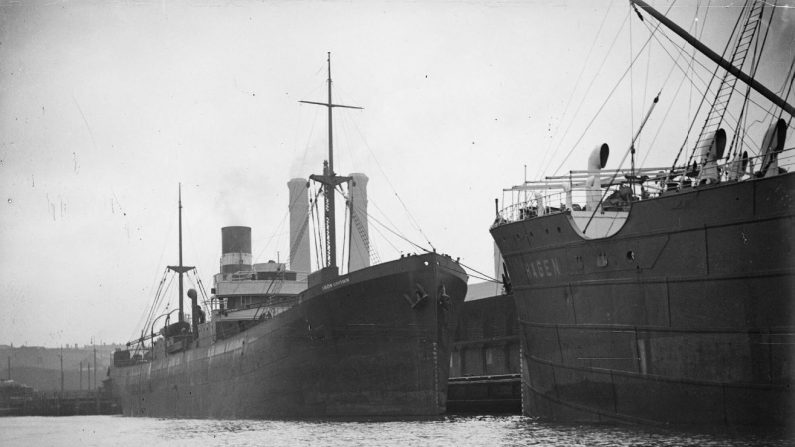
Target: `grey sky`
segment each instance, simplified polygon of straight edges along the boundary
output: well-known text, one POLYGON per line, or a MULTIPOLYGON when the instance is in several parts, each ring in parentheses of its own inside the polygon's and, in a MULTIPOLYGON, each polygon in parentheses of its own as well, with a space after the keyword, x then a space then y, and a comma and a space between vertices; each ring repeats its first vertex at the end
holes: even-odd
MULTIPOLYGON (((196 265, 205 287, 210 288, 220 255, 220 227, 228 225, 253 226, 254 260, 262 262, 287 254, 287 180, 319 172, 326 155, 326 110, 297 100, 325 101, 325 57, 331 51, 336 102, 365 107, 365 111, 336 110, 335 161, 337 173, 364 172, 369 176, 370 212, 417 243, 425 244, 395 193, 436 248, 485 273, 492 274, 492 243, 488 231, 501 188, 522 182, 525 163, 530 177, 584 167, 589 150, 604 140, 612 145, 611 168, 620 159, 649 104, 670 73, 673 61, 654 41, 564 164, 564 159, 627 66, 631 50, 637 52, 650 34, 624 1, 412 2, 256 2, 4 1, 0 1, 0 186, 4 199, 0 228, 0 343, 56 346, 63 343, 124 342, 137 332, 135 324, 151 300, 165 265, 177 263, 176 183, 183 182, 185 264, 196 265)), ((700 94, 685 83, 661 131, 662 119, 683 76, 674 69, 638 149, 647 166, 669 165, 681 143, 700 94), (644 146, 658 133, 653 149, 644 146)), ((778 91, 793 58, 795 31, 792 9, 780 9, 774 20, 759 80, 778 91)), ((733 2, 712 1, 710 10, 699 8, 703 41, 720 52, 738 11, 733 2)), ((693 29, 697 2, 681 2, 668 15, 685 28, 693 29)), ((374 238, 381 260, 395 259, 400 253, 375 233, 374 238)), ((391 243, 403 251, 418 251, 393 237, 391 243)), ((670 2, 652 3, 664 11, 670 2)))

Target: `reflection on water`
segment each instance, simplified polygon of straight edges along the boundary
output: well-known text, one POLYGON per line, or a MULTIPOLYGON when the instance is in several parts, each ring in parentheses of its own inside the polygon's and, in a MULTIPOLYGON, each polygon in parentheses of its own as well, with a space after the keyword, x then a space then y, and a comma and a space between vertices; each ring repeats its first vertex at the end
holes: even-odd
POLYGON ((703 446, 792 445, 795 440, 782 433, 679 433, 665 430, 618 426, 550 424, 519 416, 453 416, 416 420, 199 420, 127 418, 118 416, 80 416, 76 417, 16 417, 0 418, 0 446, 63 445, 77 447, 115 445, 121 446, 150 447, 161 445, 178 446, 214 445, 219 446, 341 446, 356 445, 379 446, 605 446, 703 446))

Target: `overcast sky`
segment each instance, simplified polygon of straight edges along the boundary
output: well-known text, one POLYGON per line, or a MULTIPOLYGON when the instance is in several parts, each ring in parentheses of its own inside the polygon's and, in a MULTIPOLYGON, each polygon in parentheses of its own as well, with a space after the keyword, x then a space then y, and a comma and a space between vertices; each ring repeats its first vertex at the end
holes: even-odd
MULTIPOLYGON (((683 140, 701 93, 682 77, 656 39, 647 46, 613 94, 609 94, 650 35, 647 26, 631 13, 627 1, 522 1, 324 2, 20 1, 0 0, 0 187, 4 199, 0 225, 0 343, 55 346, 68 343, 125 342, 138 333, 141 314, 148 308, 166 264, 177 264, 177 184, 182 181, 185 265, 195 265, 207 290, 219 266, 221 226, 252 226, 254 261, 284 260, 288 254, 287 180, 320 172, 327 149, 326 109, 297 101, 325 101, 326 51, 331 51, 335 102, 364 107, 364 111, 335 109, 335 166, 338 173, 364 172, 369 176, 370 213, 412 241, 427 247, 426 241, 481 272, 493 275, 492 244, 488 231, 502 188, 523 182, 525 164, 530 178, 584 168, 590 148, 607 141, 612 147, 610 168, 616 166, 656 92, 662 89, 661 100, 637 147, 645 166, 669 166, 683 140)), ((720 53, 740 10, 731 1, 682 1, 668 15, 720 53)), ((758 79, 779 92, 793 57, 795 34, 792 9, 780 8, 774 18, 758 79)), ((387 242, 371 223, 371 236, 382 261, 418 250, 393 237, 387 242)), ((707 69, 696 67, 703 79, 715 66, 701 58, 707 69)), ((767 124, 752 124, 750 134, 762 132, 767 124)), ((653 4, 664 12, 671 2, 655 0, 653 4)))

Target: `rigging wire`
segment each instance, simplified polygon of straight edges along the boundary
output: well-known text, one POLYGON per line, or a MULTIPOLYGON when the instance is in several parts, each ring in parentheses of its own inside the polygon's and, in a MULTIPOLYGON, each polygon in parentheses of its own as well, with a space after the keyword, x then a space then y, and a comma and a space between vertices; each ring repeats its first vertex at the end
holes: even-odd
MULTIPOLYGON (((138 327, 142 327, 144 331, 146 326, 148 326, 151 319, 156 311, 156 307, 159 306, 159 300, 162 298, 161 295, 165 283, 168 278, 168 274, 169 270, 165 268, 160 281, 153 300, 148 310, 144 312, 144 317, 143 321, 139 321, 138 326, 137 325, 134 333, 138 332, 137 331, 138 327)), ((129 338, 132 339, 133 335, 129 338)))
MULTIPOLYGON (((746 112, 752 88, 747 84, 741 108, 737 126, 731 141, 725 160, 728 161, 736 155, 743 145, 745 133, 747 128, 742 124, 747 124, 747 117, 746 112)), ((755 78, 762 56, 762 52, 765 47, 766 42, 773 16, 772 11, 769 18, 767 27, 765 29, 763 39, 755 39, 754 53, 751 62, 751 71, 750 76, 755 78)), ((756 34, 762 26, 761 14, 765 12, 761 11, 760 18, 756 25, 757 29, 756 34)))
MULTIPOLYGON (((657 131, 651 141, 647 146, 652 148, 657 140, 657 139, 663 128, 662 123, 665 123, 674 105, 683 85, 685 84, 686 76, 683 76, 671 100, 668 104, 668 107, 657 129, 657 131)), ((646 150, 644 156, 639 165, 640 166, 644 166, 647 158, 651 152, 650 150, 646 150)), ((663 89, 667 81, 663 83, 663 89)))
MULTIPOLYGON (((407 238, 407 237, 399 232, 396 226, 394 230, 378 220, 368 211, 361 208, 354 204, 354 208, 361 213, 362 213, 370 220, 381 225, 385 229, 406 242, 421 250, 427 252, 431 251, 423 247, 407 238)), ((398 251, 400 252, 387 238, 383 238, 388 242, 398 251)), ((368 200, 369 204, 374 204, 372 200, 368 200)), ((384 234, 379 232, 382 236, 384 234)))
MULTIPOLYGON (((638 130, 633 137, 633 141, 631 141, 629 149, 624 154, 620 162, 618 167, 614 172, 609 183, 612 185, 617 177, 627 157, 632 151, 636 139, 639 137, 642 130, 659 100, 660 93, 658 93, 654 100, 638 130)), ((606 188, 602 194, 598 205, 594 209, 588 221, 583 229, 583 233, 587 232, 588 227, 593 219, 610 190, 609 188, 606 188)))
MULTIPOLYGON (((707 96, 714 94, 710 87, 712 86, 699 75, 695 73, 694 77, 706 86, 706 90, 702 92, 697 84, 691 80, 691 87, 696 89, 702 96, 701 103, 698 110, 700 109, 707 96)), ((695 119, 693 119, 687 132, 684 141, 672 166, 675 166, 682 151, 687 145, 688 137, 695 123, 695 119)), ((659 38, 655 36, 655 39, 659 42, 670 58, 674 60, 675 65, 687 76, 687 70, 683 69, 678 62, 678 58, 675 59, 662 44, 659 38)), ((665 32, 661 31, 661 33, 680 53, 687 52, 681 45, 675 43, 665 32)), ((737 126, 738 120, 731 111, 726 111, 726 121, 737 126)), ((750 103, 756 105, 761 110, 766 110, 758 102, 753 99, 748 99, 750 103)), ((704 63, 694 58, 692 60, 704 69, 709 70, 704 63)), ((764 113, 773 116, 772 107, 764 113)), ((733 87, 735 91, 740 91, 737 87, 733 87)))
MULTIPOLYGON (((711 85, 695 72, 693 77, 706 86, 706 90, 702 91, 696 83, 691 81, 691 93, 693 88, 697 90, 702 96, 701 104, 698 110, 710 94, 714 94, 710 89, 711 85)), ((679 58, 674 58, 671 54, 665 47, 660 39, 655 34, 655 38, 670 58, 674 60, 675 67, 680 69, 684 73, 686 77, 690 78, 687 74, 690 70, 689 66, 687 69, 681 67, 678 61, 679 58)), ((678 161, 678 157, 681 153, 684 147, 686 147, 690 132, 695 124, 695 119, 690 120, 691 123, 679 153, 672 166, 675 166, 678 161)), ((682 45, 675 43, 662 29, 660 33, 681 54, 686 52, 682 45)), ((727 111, 726 116, 727 122, 736 124, 738 120, 731 111, 727 111)), ((692 56, 691 61, 693 61, 704 69, 709 70, 704 63, 692 56)), ((752 99, 748 101, 763 110, 762 106, 752 99)), ((768 111, 767 113, 772 116, 772 113, 768 111)), ((735 90, 740 90, 735 87, 735 90)))
MULTIPOLYGON (((634 63, 644 50, 651 40, 653 35, 652 33, 648 38, 630 63, 629 67, 624 71, 599 108, 589 122, 578 139, 569 151, 563 160, 553 174, 556 175, 560 170, 576 148, 601 112, 613 94, 621 84, 634 63)), ((658 23, 655 30, 659 28, 662 24, 658 23)))
POLYGON ((318 206, 318 198, 322 191, 322 189, 318 188, 314 198, 310 204, 310 211, 312 216, 315 229, 313 233, 313 239, 315 243, 316 257, 316 264, 317 270, 321 270, 321 260, 326 259, 323 250, 323 244, 321 240, 321 230, 318 206))
MULTIPOLYGON (((155 309, 153 316, 156 320, 155 314, 163 310, 168 309, 171 304, 169 300, 163 300, 167 295, 171 289, 174 279, 177 275, 171 271, 168 276, 168 280, 159 298, 159 301, 157 305, 159 307, 165 302, 166 305, 164 309, 159 310, 155 309)), ((148 322, 153 324, 153 320, 148 322)))
MULTIPOLYGON (((298 245, 304 237, 309 237, 308 233, 309 229, 309 219, 307 218, 302 222, 302 226, 298 230, 295 240, 292 241, 290 245, 287 259, 292 268, 292 254, 296 252, 298 248, 298 245)), ((311 191, 307 187, 307 191, 297 197, 296 200, 299 198, 306 198, 311 191)), ((308 202, 306 210, 307 214, 311 213, 311 206, 308 202)), ((294 202, 288 210, 293 206, 298 202, 294 202)), ((303 273, 311 273, 309 272, 300 272, 303 273)))
MULTIPOLYGON (((667 121, 668 116, 676 103, 676 99, 679 95, 681 89, 688 77, 687 73, 692 69, 694 54, 690 56, 690 61, 686 70, 681 69, 679 66, 679 61, 682 56, 687 54, 684 49, 679 49, 676 58, 673 58, 660 40, 655 38, 660 47, 673 59, 674 63, 671 67, 662 84, 661 90, 664 90, 675 70, 678 68, 684 73, 678 85, 674 94, 669 102, 666 111, 654 136, 651 141, 647 146, 651 148, 654 146, 663 128, 663 124, 667 121)), ((650 150, 645 152, 644 156, 639 165, 644 166, 647 159, 651 152, 650 150)), ((709 3, 704 13, 704 18, 702 25, 701 33, 703 34, 703 26, 709 11, 709 3)), ((694 26, 697 28, 699 21, 693 21, 690 31, 694 26)), ((650 25, 643 20, 644 25, 651 33, 650 25)), ((688 114, 690 109, 690 105, 688 105, 688 114)), ((691 97, 692 95, 692 83, 691 85, 691 97)))
MULTIPOLYGON (((168 219, 168 228, 165 239, 163 241, 161 251, 157 263, 153 265, 161 266, 164 264, 163 259, 168 245, 167 241, 170 240, 170 236, 176 224, 172 219, 168 219)), ((143 306, 143 311, 139 317, 135 326, 133 326, 133 335, 130 339, 134 338, 135 331, 144 323, 147 316, 147 308, 143 306)), ((158 278, 161 277, 160 281, 162 281, 162 275, 158 275, 156 271, 153 277, 153 281, 150 285, 147 296, 153 296, 153 292, 156 292, 156 288, 158 283, 158 278)), ((158 228, 162 227, 162 224, 157 226, 158 228)))
POLYGON ((269 247, 273 241, 277 236, 282 236, 285 234, 282 230, 285 222, 289 213, 289 207, 284 213, 281 218, 275 229, 267 240, 264 245, 253 258, 253 262, 263 259, 263 254, 269 247))
MULTIPOLYGON (((630 12, 628 12, 613 39, 608 50, 607 54, 600 65, 597 69, 586 90, 583 94, 583 97, 587 97, 599 74, 607 61, 607 55, 609 55, 615 45, 629 18, 630 12)), ((546 172, 553 161, 552 154, 557 153, 569 132, 585 101, 581 101, 574 113, 569 124, 554 150, 550 153, 550 157, 543 166, 540 173, 546 172)))
MULTIPOLYGON (((630 63, 629 67, 630 101, 630 129, 629 127, 630 135, 630 140, 632 140, 632 135, 634 128, 634 73, 633 66, 634 68, 633 54, 634 56, 633 47, 633 35, 632 31, 633 27, 632 25, 633 21, 629 19, 629 51, 630 49, 629 57, 630 63)), ((634 146, 631 150, 633 154, 633 163, 634 161, 634 146)), ((634 165, 633 168, 634 171, 634 165)))
MULTIPOLYGON (((154 302, 151 302, 149 306, 144 308, 138 320, 133 328, 133 332, 127 339, 132 340, 140 327, 144 326, 150 317, 150 316, 154 302)), ((162 288, 162 284, 165 280, 165 277, 163 276, 160 281, 155 292, 154 296, 158 296, 155 294, 159 293, 159 289, 162 288)))
POLYGON ((209 311, 211 310, 210 301, 205 288, 198 273, 197 268, 194 268, 193 271, 199 286, 199 290, 202 295, 204 305, 207 310, 209 316, 209 311))
MULTIPOLYGON (((261 259, 262 254, 266 251, 275 238, 276 236, 283 235, 282 229, 291 210, 302 197, 307 197, 299 194, 289 203, 287 208, 282 216, 280 221, 275 230, 254 259, 261 259)), ((299 231, 299 237, 297 237, 293 244, 289 246, 289 250, 287 260, 289 260, 289 255, 294 252, 296 246, 301 239, 304 231, 306 231, 306 227, 302 227, 299 231)))
MULTIPOLYGON (((788 98, 792 88, 795 83, 795 57, 794 55, 789 69, 781 87, 776 92, 781 96, 786 89, 787 93, 781 97, 788 98)), ((777 116, 772 113, 773 109, 777 106, 771 104, 766 111, 767 115, 775 116, 775 120, 780 119, 783 115, 784 111, 780 110, 777 116)), ((753 121, 749 127, 754 125, 763 123, 764 119, 759 119, 753 121)), ((791 117, 787 125, 788 129, 792 118, 791 117)))
POLYGON ((468 271, 476 273, 476 276, 470 273, 469 276, 489 282, 498 283, 502 283, 502 281, 488 275, 479 271, 472 267, 463 263, 458 260, 458 264, 468 270, 468 271))
POLYGON ((375 155, 367 140, 359 128, 354 125, 354 129, 356 130, 363 142, 365 147, 368 151, 379 170, 382 176, 386 181, 395 196, 398 200, 409 219, 409 221, 422 236, 426 241, 427 244, 433 249, 435 249, 433 245, 416 220, 398 193, 391 180, 382 167, 375 155))
MULTIPOLYGON (((396 253, 403 254, 403 253, 398 247, 393 244, 391 240, 388 239, 380 229, 376 226, 372 226, 372 227, 382 238, 384 240, 394 249, 396 253)), ((373 221, 375 222, 374 218, 373 221)))
POLYGON ((394 235, 408 243, 416 248, 425 252, 431 252, 427 248, 415 243, 401 234, 393 230, 368 213, 368 217, 374 222, 380 225, 385 229, 394 235))
MULTIPOLYGON (((650 66, 652 51, 652 47, 650 47, 647 53, 647 63, 645 72, 644 87, 642 98, 642 101, 645 102, 648 92, 649 76, 650 70, 650 66)), ((634 124, 633 127, 634 129, 634 124)))
POLYGON ((203 304, 203 307, 208 310, 210 309, 208 300, 201 280, 198 275, 197 269, 195 267, 188 271, 187 279, 194 290, 196 290, 200 293, 202 298, 202 302, 198 302, 201 308, 203 304))
MULTIPOLYGON (((345 220, 348 226, 348 231, 352 234, 354 227, 360 235, 368 240, 362 240, 367 246, 358 247, 356 253, 361 256, 366 256, 374 264, 380 263, 380 259, 373 245, 373 240, 364 232, 356 212, 364 214, 366 219, 367 214, 362 207, 351 201, 349 196, 339 188, 338 192, 345 201, 346 205, 346 211, 345 220), (367 248, 368 252, 362 252, 367 248), (350 214, 350 220, 347 219, 350 214)), ((353 239, 350 239, 347 246, 343 240, 343 250, 347 247, 349 251, 348 253, 349 261, 353 248, 353 239)))
MULTIPOLYGON (((655 134, 650 143, 646 146, 650 148, 654 146, 663 128, 663 124, 667 121, 668 116, 673 109, 682 87, 687 79, 687 72, 691 70, 694 56, 691 56, 687 69, 683 70, 678 66, 680 58, 688 53, 683 50, 678 51, 676 58, 670 55, 660 40, 655 39, 660 46, 674 61, 663 82, 660 91, 664 90, 675 70, 678 68, 684 73, 674 93, 669 102, 665 113, 655 134)), ((651 154, 651 150, 644 151, 644 156, 639 165, 644 166, 647 158, 651 154)), ((704 24, 709 11, 709 3, 704 13, 704 20, 702 23, 702 34, 704 24)), ((650 25, 643 20, 644 26, 651 32, 650 25)), ((689 32, 694 26, 697 27, 698 21, 693 21, 689 32)), ((691 87, 691 95, 692 93, 692 85, 691 87)), ((688 105, 688 113, 690 108, 688 105)))
MULTIPOLYGON (((150 314, 141 330, 141 338, 145 337, 145 331, 153 324, 156 319, 155 314, 159 313, 161 304, 162 306, 163 299, 169 291, 174 278, 176 274, 169 274, 169 270, 166 268, 159 292, 154 301, 150 310, 150 314), (168 281, 164 289, 161 286, 168 281)), ((168 309, 168 301, 166 307, 165 309, 168 309)))
MULTIPOLYGON (((705 93, 702 97, 693 119, 685 137, 685 140, 679 150, 673 164, 671 169, 673 170, 682 152, 686 146, 688 138, 702 107, 706 101, 707 95, 713 82, 717 77, 720 67, 716 66, 712 71, 712 75, 706 88, 705 93)), ((743 15, 739 13, 731 33, 731 36, 735 36, 743 15)), ((726 55, 733 39, 728 39, 724 48, 720 56, 726 55)), ((695 146, 689 157, 686 166, 689 166, 695 154, 695 146)), ((695 58, 695 50, 693 56, 693 60, 706 69, 710 71, 707 67, 695 58)), ((670 37, 663 33, 663 36, 670 40, 670 37)), ((696 146, 699 145, 697 141, 696 146)), ((733 85, 733 90, 735 89, 733 85)))
MULTIPOLYGON (((353 206, 358 212, 365 215, 370 220, 404 241, 425 252, 430 253, 431 251, 412 241, 395 230, 390 228, 363 209, 354 203, 353 206)), ((497 282, 501 283, 502 282, 471 267, 460 262, 460 260, 457 262, 463 267, 482 276, 469 275, 485 281, 497 282)), ((384 237, 384 239, 397 251, 399 251, 389 239, 384 237)), ((372 227, 383 236, 383 233, 376 226, 372 227)))
MULTIPOLYGON (((345 266, 346 243, 348 236, 349 228, 347 228, 349 224, 349 218, 350 212, 344 212, 343 229, 343 237, 341 255, 341 264, 345 266)), ((348 201, 345 195, 342 191, 335 188, 335 189, 345 200, 345 207, 346 211, 349 207, 348 201)), ((350 253, 348 253, 348 263, 350 263, 350 253)))
MULTIPOLYGON (((301 129, 301 119, 303 115, 301 112, 303 103, 299 102, 298 113, 298 124, 295 128, 295 131, 293 148, 300 147, 298 141, 301 136, 305 136, 306 140, 303 145, 303 152, 301 156, 301 161, 297 166, 304 167, 314 134, 314 131, 320 115, 321 109, 314 107, 312 109, 312 118, 310 128, 308 133, 303 132, 299 133, 301 129)), ((319 90, 323 87, 324 82, 312 90, 308 97, 312 97, 319 90)))
MULTIPOLYGON (((789 97, 793 87, 794 84, 795 86, 795 70, 792 68, 795 68, 795 58, 794 56, 790 69, 792 73, 792 75, 790 79, 789 80, 789 87, 788 87, 786 95, 783 97, 787 98, 789 97)), ((780 110, 778 118, 779 120, 783 115, 783 110, 780 110)), ((788 122, 788 127, 793 118, 794 117, 790 116, 790 120, 788 122)))
MULTIPOLYGON (((598 40, 613 4, 613 2, 610 2, 600 24, 599 28, 593 41, 576 80, 567 100, 564 110, 559 121, 544 150, 542 158, 536 166, 538 169, 545 165, 547 158, 553 154, 553 151, 550 151, 550 147, 557 136, 560 129, 562 120, 566 117, 574 95, 578 88, 581 80, 598 40)), ((594 77, 586 90, 585 94, 586 96, 595 79, 596 75, 594 77)), ((569 124, 561 140, 563 140, 571 127, 569 124)), ((544 172, 536 169, 536 178, 544 172)), ((578 108, 572 121, 576 116, 580 109, 578 108)), ((619 29, 619 33, 623 26, 623 22, 619 29)), ((617 39, 618 32, 613 42, 617 39)), ((601 68, 595 72, 598 74, 601 68)), ((603 60, 602 65, 606 62, 603 60)), ((580 107, 583 105, 581 101, 580 107)))

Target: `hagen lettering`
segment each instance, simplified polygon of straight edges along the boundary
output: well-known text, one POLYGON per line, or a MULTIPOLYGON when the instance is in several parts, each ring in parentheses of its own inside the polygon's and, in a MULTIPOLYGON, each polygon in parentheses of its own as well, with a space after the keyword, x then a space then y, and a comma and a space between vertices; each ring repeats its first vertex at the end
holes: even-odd
POLYGON ((556 258, 544 258, 546 259, 530 260, 526 266, 526 271, 528 278, 537 279, 548 277, 560 276, 561 272, 558 259, 556 258))

